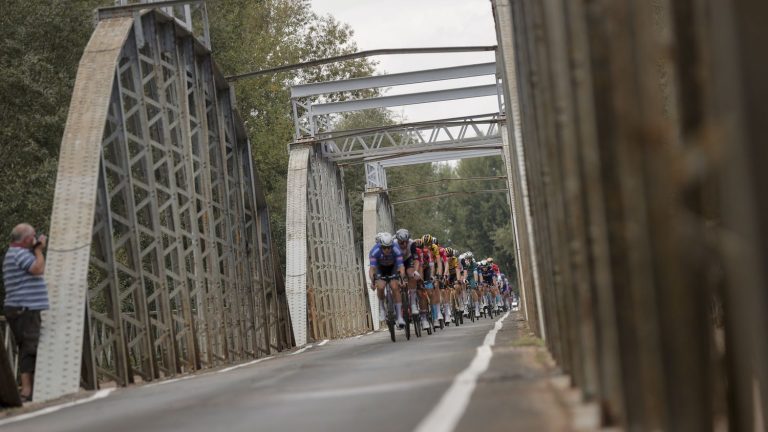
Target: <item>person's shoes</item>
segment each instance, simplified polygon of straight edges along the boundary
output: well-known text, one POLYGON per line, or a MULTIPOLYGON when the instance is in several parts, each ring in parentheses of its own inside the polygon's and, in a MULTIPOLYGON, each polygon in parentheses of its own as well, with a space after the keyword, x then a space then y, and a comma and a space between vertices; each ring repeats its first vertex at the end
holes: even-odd
POLYGON ((431 327, 429 327, 429 323, 427 319, 426 318, 422 318, 422 328, 423 330, 427 330, 431 327))
POLYGON ((420 311, 419 312, 419 308, 417 304, 413 304, 411 308, 411 314, 414 315, 418 315, 420 311))
POLYGON ((405 326, 405 322, 403 318, 402 317, 398 317, 397 320, 397 324, 400 329, 403 329, 405 326))

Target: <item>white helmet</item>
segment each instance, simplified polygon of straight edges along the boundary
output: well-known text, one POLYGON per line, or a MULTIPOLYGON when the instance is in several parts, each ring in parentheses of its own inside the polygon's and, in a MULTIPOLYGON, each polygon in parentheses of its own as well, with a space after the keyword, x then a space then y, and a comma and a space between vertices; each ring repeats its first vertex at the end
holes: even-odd
POLYGON ((404 228, 402 228, 396 231, 395 237, 396 237, 398 241, 405 242, 409 240, 410 238, 410 234, 408 230, 404 228))
POLYGON ((379 234, 379 238, 381 246, 392 246, 393 244, 393 235, 387 232, 383 232, 379 234))

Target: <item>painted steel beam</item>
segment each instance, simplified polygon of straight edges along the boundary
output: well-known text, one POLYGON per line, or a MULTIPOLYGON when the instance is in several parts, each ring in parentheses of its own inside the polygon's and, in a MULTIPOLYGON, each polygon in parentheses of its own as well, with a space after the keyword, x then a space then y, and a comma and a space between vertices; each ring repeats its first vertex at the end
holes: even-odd
POLYGON ((496 62, 474 64, 442 68, 366 77, 343 80, 306 84, 291 87, 291 97, 296 98, 338 92, 385 87, 436 81, 496 74, 496 62))
POLYGON ((500 137, 497 136, 493 137, 484 137, 461 141, 456 140, 433 143, 414 144, 407 146, 391 147, 339 154, 333 153, 326 153, 326 157, 335 162, 342 162, 359 160, 364 159, 375 159, 400 156, 418 153, 470 149, 476 148, 489 149, 497 149, 501 147, 502 143, 500 137))
POLYGON ((310 115, 313 116, 388 107, 409 105, 488 96, 496 96, 498 88, 496 84, 485 85, 407 94, 380 97, 350 101, 336 102, 313 105, 310 109, 310 115))
POLYGON ((364 51, 333 57, 271 68, 234 75, 226 77, 226 80, 231 82, 247 78, 266 75, 270 75, 285 71, 301 69, 322 65, 356 59, 382 55, 425 54, 438 54, 468 52, 487 52, 496 50, 496 45, 491 46, 472 46, 438 47, 398 48, 390 48, 364 51))
POLYGON ((442 151, 427 153, 421 153, 381 160, 378 162, 384 167, 403 166, 426 163, 440 162, 445 161, 480 157, 497 156, 501 155, 501 148, 493 148, 491 149, 482 149, 451 151, 442 151))

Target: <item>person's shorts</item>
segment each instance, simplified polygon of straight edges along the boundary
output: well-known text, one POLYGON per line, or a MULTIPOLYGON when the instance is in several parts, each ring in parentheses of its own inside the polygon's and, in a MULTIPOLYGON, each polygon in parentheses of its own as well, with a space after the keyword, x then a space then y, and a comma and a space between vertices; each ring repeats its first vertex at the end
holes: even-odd
POLYGON ((405 269, 410 269, 415 267, 414 260, 413 256, 412 256, 405 260, 404 261, 404 265, 405 269))
POLYGON ((468 280, 468 284, 470 289, 476 289, 477 287, 477 281, 473 278, 469 278, 468 280))
POLYGON ((19 351, 19 371, 22 373, 31 373, 35 371, 36 356, 39 339, 41 324, 40 310, 29 310, 25 308, 12 306, 5 306, 4 310, 4 314, 10 328, 19 351))
POLYGON ((398 274, 395 269, 395 265, 391 266, 385 266, 377 267, 376 272, 375 279, 388 281, 394 279, 398 274))
POLYGON ((484 275, 483 280, 486 284, 492 285, 493 283, 493 276, 485 276, 484 275))

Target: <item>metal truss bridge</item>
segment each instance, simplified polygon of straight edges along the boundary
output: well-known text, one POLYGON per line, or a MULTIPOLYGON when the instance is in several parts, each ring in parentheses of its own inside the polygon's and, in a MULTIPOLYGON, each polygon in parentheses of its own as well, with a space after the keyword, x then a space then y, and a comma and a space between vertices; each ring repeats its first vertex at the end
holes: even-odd
MULTIPOLYGON (((286 273, 282 275, 270 230, 268 210, 241 117, 233 107, 237 80, 294 67, 288 66, 224 77, 212 60, 205 2, 175 0, 99 9, 96 28, 81 60, 60 153, 46 274, 52 309, 44 315, 37 369, 35 400, 46 401, 87 389, 166 379, 221 366, 263 361, 296 346, 298 355, 321 341, 363 335, 379 327, 377 299, 366 290, 366 251, 371 248, 375 233, 396 228, 386 173, 389 167, 481 156, 503 157, 522 306, 519 326, 543 343, 595 428, 608 425, 631 430, 756 430, 764 427, 768 412, 768 291, 766 169, 766 112, 768 64, 761 56, 768 36, 762 18, 768 13, 765 1, 492 0, 498 46, 380 50, 309 62, 308 66, 372 55, 494 51, 494 62, 293 86, 290 94, 296 135, 289 145, 286 273), (336 130, 341 113, 489 96, 498 98, 498 112, 355 130, 336 130), (494 84, 328 102, 330 94, 485 76, 493 77, 494 84), (344 165, 364 164, 366 172, 363 215, 351 215, 342 173, 344 165), (363 216, 364 249, 358 250, 351 218, 363 216)), ((298 370, 317 368, 318 388, 285 393, 275 383, 294 380, 296 362, 287 357, 250 388, 251 378, 210 380, 208 389, 224 382, 245 401, 261 388, 273 389, 283 402, 343 398, 354 408, 359 394, 397 392, 397 384, 334 390, 343 376, 367 381, 393 365, 366 357, 377 345, 348 339, 335 346, 340 356, 319 353, 298 370)), ((446 344, 427 342, 447 364, 474 350, 481 327, 478 323, 456 341, 465 351, 450 351, 446 344)), ((281 415, 275 425, 307 426, 301 416, 281 415)), ((407 345, 395 344, 405 357, 422 358, 407 345)), ((330 405, 328 425, 343 426, 330 405)), ((255 412, 275 401, 259 399, 251 406, 255 412)), ((520 360, 523 350, 498 352, 520 360)), ((377 407, 398 403, 381 395, 377 407)), ((409 417, 409 427, 432 423, 409 417)))

